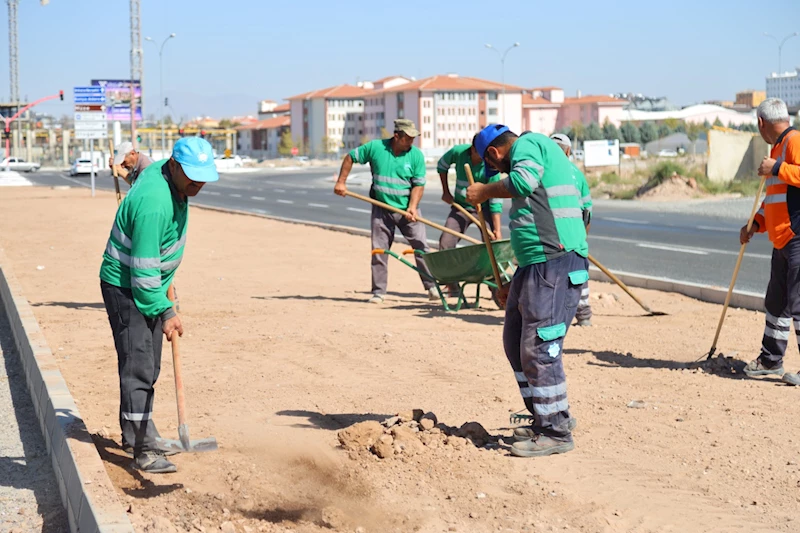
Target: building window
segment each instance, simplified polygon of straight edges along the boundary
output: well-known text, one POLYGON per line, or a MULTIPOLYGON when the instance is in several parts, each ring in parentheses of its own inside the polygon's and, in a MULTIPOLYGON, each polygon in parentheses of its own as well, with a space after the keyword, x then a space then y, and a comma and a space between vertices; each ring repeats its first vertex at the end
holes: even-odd
POLYGON ((402 119, 403 117, 404 119, 404 110, 403 108, 399 108, 398 111, 398 118, 402 119))
POLYGON ((497 114, 497 109, 495 108, 489 108, 487 111, 489 116, 496 116, 497 114))
POLYGON ((495 92, 487 92, 488 100, 492 101, 496 101, 498 98, 497 93, 495 92))

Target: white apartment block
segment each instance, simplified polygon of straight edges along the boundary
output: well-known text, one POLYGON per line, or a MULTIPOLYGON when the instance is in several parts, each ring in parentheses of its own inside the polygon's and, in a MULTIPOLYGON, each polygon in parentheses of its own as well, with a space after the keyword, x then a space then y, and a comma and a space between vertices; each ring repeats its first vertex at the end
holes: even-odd
POLYGON ((363 135, 364 96, 372 92, 363 88, 345 84, 299 95, 289 98, 290 106, 292 139, 297 143, 302 141, 306 153, 313 155, 336 153, 356 147, 363 135))
POLYGON ((800 67, 798 67, 792 72, 785 72, 780 74, 772 73, 766 80, 766 94, 767 98, 779 98, 785 102, 789 108, 795 108, 800 107, 800 67))

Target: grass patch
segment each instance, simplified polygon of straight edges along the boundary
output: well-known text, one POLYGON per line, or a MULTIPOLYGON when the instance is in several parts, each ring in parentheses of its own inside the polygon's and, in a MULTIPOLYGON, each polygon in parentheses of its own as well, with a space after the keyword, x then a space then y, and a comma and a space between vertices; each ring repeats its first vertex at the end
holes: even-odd
POLYGON ((640 187, 634 187, 632 188, 619 190, 611 193, 611 197, 614 199, 623 200, 632 200, 636 195, 640 187))

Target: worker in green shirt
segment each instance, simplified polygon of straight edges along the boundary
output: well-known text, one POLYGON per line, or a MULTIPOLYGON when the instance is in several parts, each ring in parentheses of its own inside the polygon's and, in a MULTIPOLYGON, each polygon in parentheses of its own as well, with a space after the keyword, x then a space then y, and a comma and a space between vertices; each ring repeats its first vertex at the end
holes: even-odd
MULTIPOLYGON (((463 234, 472 222, 461 210, 452 205, 455 203, 463 207, 475 216, 477 210, 466 201, 465 191, 469 184, 464 165, 469 164, 475 181, 482 183, 494 182, 499 180, 499 174, 487 179, 484 173, 484 166, 482 161, 471 144, 455 145, 439 159, 437 166, 443 189, 442 200, 452 206, 449 214, 445 222, 445 227, 463 234), (448 169, 455 164, 456 182, 454 196, 450 192, 448 177, 448 169)), ((491 199, 482 206, 483 213, 492 215, 485 217, 492 241, 502 239, 501 230, 501 217, 503 205, 501 199, 491 199)), ((460 238, 442 231, 439 241, 439 250, 455 248, 460 238)), ((457 283, 448 285, 448 290, 451 295, 457 294, 459 289, 457 283)))
POLYGON ((212 149, 208 142, 198 137, 185 137, 176 142, 170 159, 151 164, 138 177, 118 209, 104 253, 100 272, 101 289, 117 352, 120 383, 120 423, 124 448, 132 448, 135 468, 151 473, 174 473, 177 469, 156 446, 159 434, 153 421, 154 386, 159 376, 163 333, 170 342, 173 335, 183 336, 184 329, 167 296, 167 290, 183 257, 188 219, 188 198, 197 195, 206 183, 219 180, 212 149))
POLYGON ((467 200, 475 206, 491 198, 512 198, 509 226, 512 246, 519 265, 510 284, 500 288, 497 296, 506 308, 503 337, 506 354, 513 369, 524 403, 533 416, 533 425, 517 429, 511 451, 514 456, 534 457, 568 452, 574 448, 571 430, 575 425, 570 416, 562 357, 563 341, 577 308, 582 286, 588 279, 588 251, 580 193, 576 187, 570 162, 559 147, 549 137, 531 132, 518 137, 504 125, 492 124, 480 131, 473 144, 487 166, 486 173, 504 172, 508 178, 490 184, 476 183, 467 188, 467 200))
MULTIPOLYGON (((587 236, 590 228, 592 213, 592 201, 589 187, 584 175, 571 160, 575 182, 581 195, 581 207, 583 214, 583 218, 586 229, 587 236)), ((581 289, 581 298, 578 304, 576 315, 576 326, 586 327, 591 326, 592 310, 589 301, 590 294, 588 280, 581 289)), ((571 141, 567 135, 562 133, 555 133, 549 137, 563 150, 568 159, 571 153, 571 141)))
MULTIPOLYGON (((373 140, 352 150, 344 157, 334 190, 335 195, 346 196, 346 180, 354 163, 370 164, 373 181, 370 191, 370 197, 397 208, 408 211, 408 215, 401 215, 377 206, 372 206, 371 219, 371 240, 373 249, 390 249, 394 239, 395 229, 399 230, 414 250, 429 251, 424 225, 415 219, 420 214, 419 205, 424 190, 426 170, 423 153, 412 144, 419 133, 411 119, 396 119, 394 123, 394 136, 384 140, 373 140)), ((372 294, 369 303, 383 303, 386 294, 388 282, 388 260, 385 254, 373 254, 372 259, 372 294)), ((432 281, 420 276, 429 299, 439 300, 438 292, 432 281)), ((418 269, 428 272, 423 259, 417 254, 416 261, 418 269)))

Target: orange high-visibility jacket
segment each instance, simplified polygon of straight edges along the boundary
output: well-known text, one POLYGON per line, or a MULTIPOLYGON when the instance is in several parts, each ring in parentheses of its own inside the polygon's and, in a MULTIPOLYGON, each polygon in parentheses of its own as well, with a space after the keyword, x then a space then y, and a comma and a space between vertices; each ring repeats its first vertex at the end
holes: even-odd
POLYGON ((769 238, 776 249, 782 249, 796 234, 795 230, 800 230, 800 133, 793 128, 787 128, 778 138, 771 151, 771 158, 776 160, 771 175, 766 181, 766 196, 754 219, 758 226, 757 233, 768 232, 769 238))

